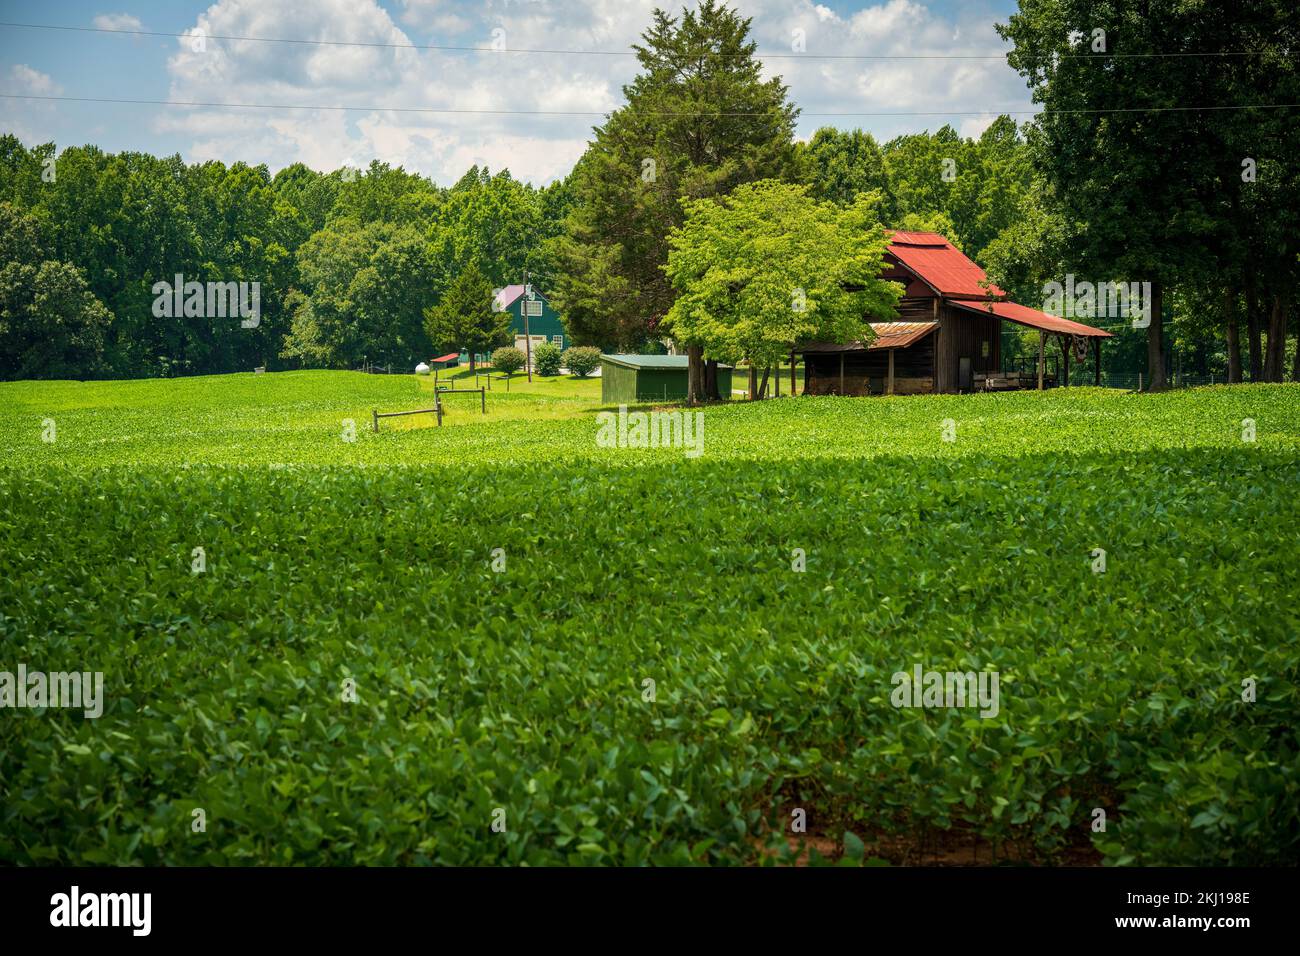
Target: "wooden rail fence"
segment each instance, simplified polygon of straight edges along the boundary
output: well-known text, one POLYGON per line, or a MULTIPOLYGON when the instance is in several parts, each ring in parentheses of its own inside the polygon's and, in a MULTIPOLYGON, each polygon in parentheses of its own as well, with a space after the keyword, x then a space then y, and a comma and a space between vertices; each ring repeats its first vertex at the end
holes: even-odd
POLYGON ((472 389, 454 389, 443 387, 438 387, 435 393, 435 406, 431 408, 382 413, 376 409, 372 409, 372 423, 375 434, 379 431, 379 419, 384 418, 405 416, 419 414, 436 414, 438 427, 442 427, 443 411, 442 395, 451 394, 479 394, 482 414, 486 415, 486 406, 485 389, 481 387, 472 389))

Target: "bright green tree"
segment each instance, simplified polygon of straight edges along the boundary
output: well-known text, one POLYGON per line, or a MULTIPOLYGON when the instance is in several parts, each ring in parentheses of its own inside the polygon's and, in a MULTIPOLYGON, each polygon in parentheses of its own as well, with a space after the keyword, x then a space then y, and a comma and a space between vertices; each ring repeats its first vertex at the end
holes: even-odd
POLYGON ((860 194, 849 208, 811 198, 808 187, 768 181, 740 186, 725 198, 687 201, 685 223, 669 235, 671 249, 665 271, 678 295, 662 325, 679 342, 702 349, 704 355, 723 361, 749 360, 752 369, 776 363, 800 343, 815 340, 846 342, 870 338, 869 317, 892 317, 902 286, 879 279, 888 240, 886 230, 876 217, 877 194, 860 194))

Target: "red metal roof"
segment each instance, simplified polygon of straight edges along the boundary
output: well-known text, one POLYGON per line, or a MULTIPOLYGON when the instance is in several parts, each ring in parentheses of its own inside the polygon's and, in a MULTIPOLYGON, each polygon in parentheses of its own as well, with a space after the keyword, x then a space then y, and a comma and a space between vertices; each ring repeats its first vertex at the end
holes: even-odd
POLYGON ((957 249, 942 235, 935 233, 893 231, 888 252, 942 295, 948 297, 986 298, 990 296, 1000 297, 1006 294, 995 285, 980 285, 987 278, 984 270, 957 249))
MULTIPOLYGON (((865 347, 866 351, 909 347, 939 328, 939 322, 885 322, 869 324, 876 337, 865 347)), ((810 344, 799 350, 804 353, 825 354, 844 352, 863 351, 864 347, 861 342, 843 343, 831 343, 819 342, 810 344)))
POLYGON ((1009 302, 971 302, 951 301, 950 304, 975 312, 991 313, 1001 318, 1027 326, 1052 332, 1097 338, 1112 337, 1110 332, 1017 304, 1009 302))
POLYGON ((459 358, 459 352, 454 352, 443 356, 435 358, 431 361, 436 362, 448 362, 459 358))

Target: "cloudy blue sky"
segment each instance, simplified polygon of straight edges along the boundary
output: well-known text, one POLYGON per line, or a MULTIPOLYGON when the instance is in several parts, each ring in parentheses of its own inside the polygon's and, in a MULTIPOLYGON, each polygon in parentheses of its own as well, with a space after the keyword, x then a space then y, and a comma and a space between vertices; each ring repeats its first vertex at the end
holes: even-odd
MULTIPOLYGON (((652 7, 680 8, 681 0, 271 0, 219 0, 208 5, 177 0, 2 0, 0 22, 180 34, 329 41, 333 44, 207 39, 202 51, 188 38, 0 26, 0 93, 12 96, 87 97, 192 103, 298 105, 309 109, 248 109, 0 98, 0 132, 12 132, 26 143, 96 144, 104 148, 266 164, 274 171, 298 160, 320 170, 381 159, 450 183, 474 162, 541 184, 566 174, 583 150, 593 124, 622 101, 621 86, 633 76, 637 63, 625 51, 647 25, 652 7), (399 112, 412 106, 426 109, 590 113, 597 115, 526 115, 399 112), (403 44, 489 48, 496 36, 508 52, 391 49, 403 44), (319 106, 365 107, 354 111, 324 111, 319 106), (510 52, 526 50, 588 51, 554 54, 510 52)), ((782 75, 801 110, 800 138, 825 125, 867 129, 880 138, 951 124, 966 135, 977 135, 998 112, 1032 110, 1025 83, 1000 59, 1006 48, 992 28, 1015 10, 1014 0, 739 0, 734 4, 753 21, 753 32, 768 73, 782 75), (949 59, 839 59, 829 57, 923 55, 949 59), (794 55, 795 30, 803 30, 805 55, 794 55), (900 113, 894 116, 825 116, 818 113, 900 113)))

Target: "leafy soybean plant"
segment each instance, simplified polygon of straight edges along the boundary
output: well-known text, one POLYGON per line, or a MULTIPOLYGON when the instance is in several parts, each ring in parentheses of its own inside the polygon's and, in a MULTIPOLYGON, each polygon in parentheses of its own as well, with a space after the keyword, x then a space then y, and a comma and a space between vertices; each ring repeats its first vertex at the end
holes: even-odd
POLYGON ((0 666, 105 672, 105 713, 95 721, 61 710, 8 710, 0 723, 0 860, 24 863, 756 863, 789 859, 791 809, 805 809, 811 833, 847 840, 850 858, 960 830, 1042 863, 1088 847, 1108 863, 1277 863, 1297 860, 1297 498, 1300 392, 1286 385, 1151 396, 1099 393, 863 400, 819 398, 709 409, 704 456, 692 461, 673 449, 599 449, 592 416, 340 436, 336 422, 382 398, 419 400, 414 378, 307 373, 183 382, 3 386, 0 529, 0 666), (1000 673, 999 713, 892 707, 891 674, 923 668, 1000 673), (193 394, 195 423, 167 422, 166 410, 193 394), (38 407, 61 422, 56 442, 40 441, 38 407), (940 441, 942 419, 956 420, 957 442, 940 441), (1242 441, 1244 417, 1257 422, 1257 441, 1242 441), (1106 810, 1106 830, 1092 830, 1094 808, 1106 810), (1094 549, 1108 552, 1105 573, 1094 571, 1094 549))

